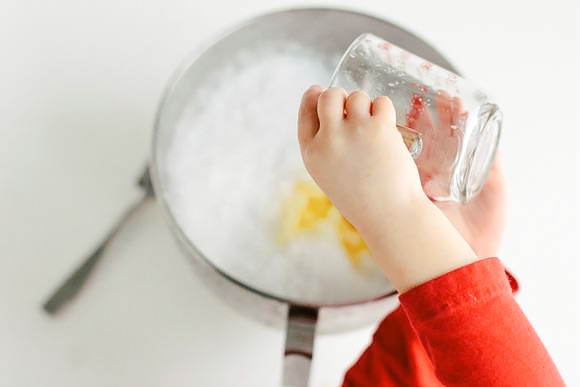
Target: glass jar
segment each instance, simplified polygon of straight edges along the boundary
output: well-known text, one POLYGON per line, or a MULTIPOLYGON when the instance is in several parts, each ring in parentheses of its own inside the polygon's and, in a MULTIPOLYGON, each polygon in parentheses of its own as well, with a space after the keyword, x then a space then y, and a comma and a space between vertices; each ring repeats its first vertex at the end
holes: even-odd
POLYGON ((331 79, 331 86, 340 86, 348 91, 363 90, 372 98, 383 95, 391 98, 397 114, 397 126, 417 165, 425 193, 433 200, 444 201, 465 202, 477 195, 485 183, 494 158, 501 132, 502 114, 497 105, 491 103, 486 95, 468 81, 453 73, 371 34, 363 34, 352 43, 341 59, 331 79))

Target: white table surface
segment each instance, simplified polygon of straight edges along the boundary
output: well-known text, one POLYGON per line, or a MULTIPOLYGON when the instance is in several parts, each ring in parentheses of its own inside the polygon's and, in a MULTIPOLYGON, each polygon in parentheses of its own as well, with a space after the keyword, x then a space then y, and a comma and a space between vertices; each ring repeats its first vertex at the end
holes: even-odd
MULTIPOLYGON (((81 296, 60 316, 50 319, 39 310, 42 300, 96 242, 122 210, 139 195, 132 183, 147 159, 154 112, 165 83, 182 58, 206 38, 237 21, 271 9, 301 5, 294 1, 203 2, 187 0, 1 1, 0 10, 0 387, 32 386, 275 386, 279 380, 283 333, 236 314, 199 283, 177 247, 155 203, 147 205, 121 233, 81 296)), ((503 160, 510 185, 509 222, 501 257, 520 279, 522 287, 518 299, 570 385, 580 385, 578 341, 578 258, 577 169, 574 165, 577 99, 574 24, 579 22, 572 1, 551 1, 540 7, 521 2, 407 1, 358 1, 357 8, 399 23, 433 42, 467 75, 495 96, 505 113, 503 160)), ((368 342, 373 326, 346 334, 318 338, 312 386, 333 386, 368 342)), ((353 2, 337 0, 317 4, 350 7, 353 2)))

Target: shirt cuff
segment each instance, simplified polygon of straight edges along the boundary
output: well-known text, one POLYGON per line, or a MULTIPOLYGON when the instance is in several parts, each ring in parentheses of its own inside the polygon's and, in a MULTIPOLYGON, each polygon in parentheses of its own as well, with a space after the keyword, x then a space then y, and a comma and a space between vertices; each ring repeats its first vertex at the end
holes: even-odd
POLYGON ((499 296, 509 295, 518 288, 517 281, 507 272, 498 258, 494 257, 477 261, 442 275, 407 291, 399 296, 401 304, 411 319, 427 320, 441 314, 452 312, 456 309, 487 302, 499 296))

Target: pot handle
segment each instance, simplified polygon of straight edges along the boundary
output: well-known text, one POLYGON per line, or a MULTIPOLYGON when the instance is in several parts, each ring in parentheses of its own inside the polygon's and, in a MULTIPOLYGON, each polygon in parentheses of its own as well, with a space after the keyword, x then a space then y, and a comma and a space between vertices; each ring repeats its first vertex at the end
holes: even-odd
POLYGON ((51 315, 56 314, 61 308, 78 294, 100 260, 105 249, 131 216, 145 203, 147 199, 154 196, 154 193, 148 167, 146 167, 138 182, 138 184, 144 192, 143 197, 136 202, 130 207, 126 211, 108 233, 101 242, 81 264, 76 270, 72 272, 69 276, 54 292, 45 302, 43 305, 45 312, 51 315))
POLYGON ((286 339, 283 364, 283 386, 294 387, 307 387, 309 378, 314 345, 316 326, 318 318, 318 309, 315 308, 290 305, 288 310, 286 339))

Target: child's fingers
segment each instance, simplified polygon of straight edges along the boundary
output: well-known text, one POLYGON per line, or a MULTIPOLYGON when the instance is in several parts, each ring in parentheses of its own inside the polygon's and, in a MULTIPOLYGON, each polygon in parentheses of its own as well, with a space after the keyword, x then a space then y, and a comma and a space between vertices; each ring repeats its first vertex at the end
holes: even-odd
POLYGON ((436 101, 436 109, 440 126, 450 126, 453 121, 453 115, 452 100, 448 93, 444 91, 437 92, 436 101))
POLYGON ((452 136, 456 136, 458 134, 453 132, 457 129, 459 124, 466 119, 467 114, 463 109, 463 103, 460 97, 454 97, 452 101, 452 120, 451 125, 453 125, 451 128, 452 132, 451 133, 452 136))
POLYGON ((457 123, 461 119, 461 115, 464 113, 463 108, 463 103, 460 97, 454 97, 452 101, 452 119, 453 123, 457 123))
POLYGON ((345 107, 347 119, 356 119, 365 118, 370 116, 371 104, 370 98, 366 92, 360 91, 354 91, 348 96, 345 107))
POLYGON ((345 102, 347 95, 346 91, 342 88, 338 87, 331 87, 321 93, 318 102, 318 108, 317 110, 319 119, 322 124, 328 123, 331 126, 343 120, 344 116, 345 102))
POLYGON ((390 125, 394 124, 396 121, 396 113, 392 102, 389 97, 384 96, 380 96, 375 98, 372 104, 371 111, 371 115, 374 117, 378 117, 381 121, 386 122, 390 125))
POLYGON ((317 112, 317 106, 319 97, 322 91, 321 87, 315 84, 305 91, 300 105, 298 121, 298 135, 300 146, 302 147, 309 143, 315 135, 320 125, 317 112))

